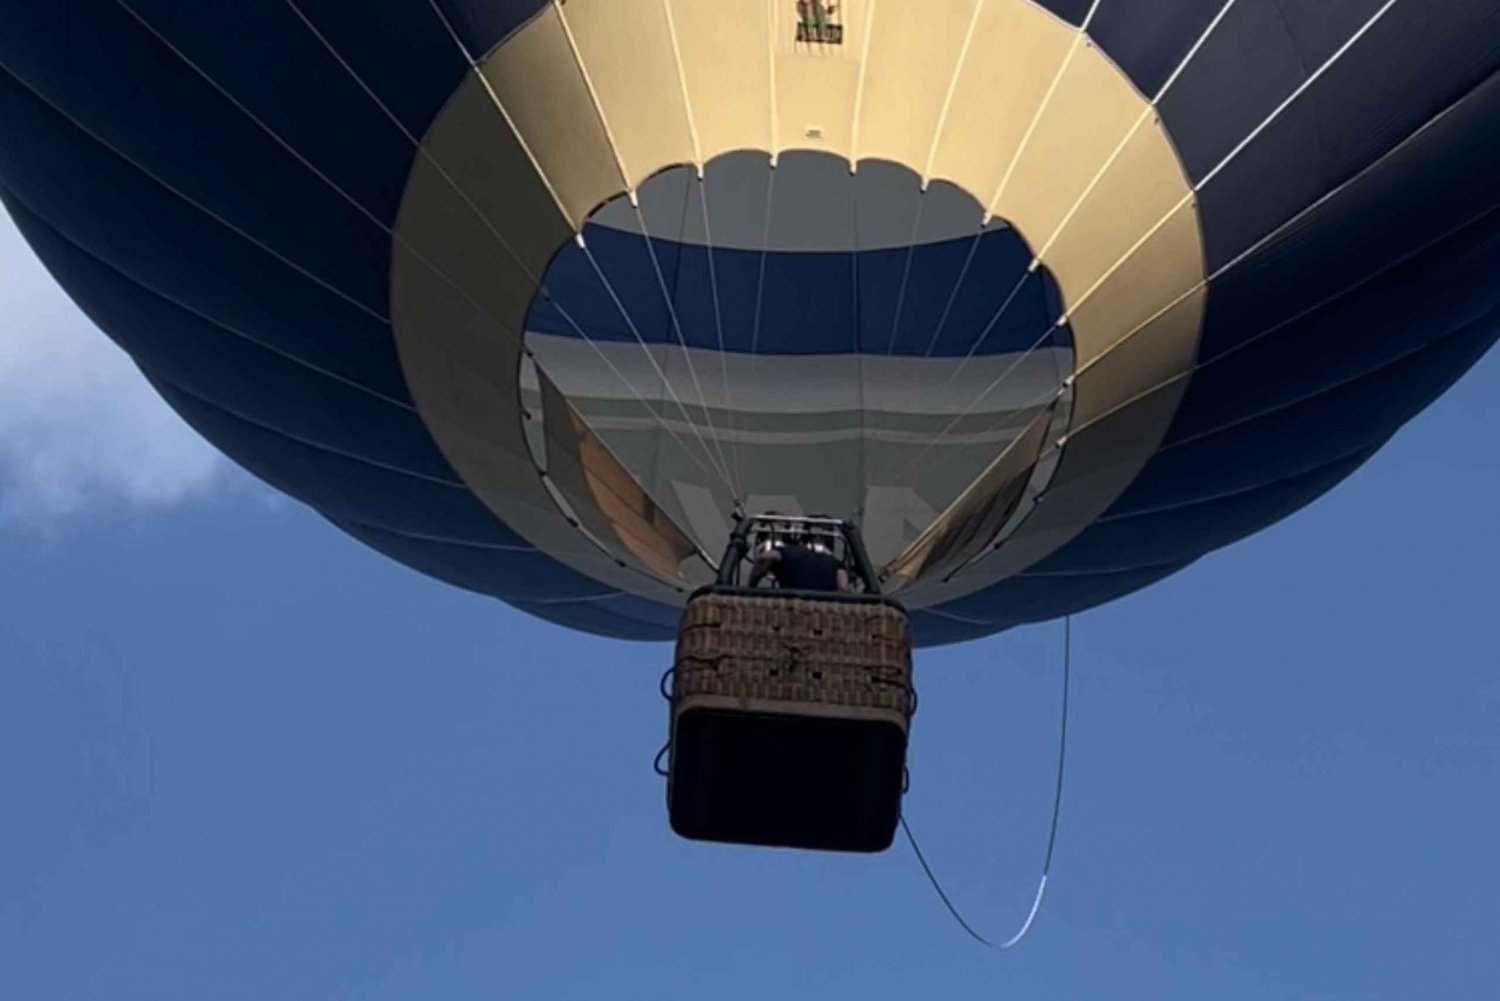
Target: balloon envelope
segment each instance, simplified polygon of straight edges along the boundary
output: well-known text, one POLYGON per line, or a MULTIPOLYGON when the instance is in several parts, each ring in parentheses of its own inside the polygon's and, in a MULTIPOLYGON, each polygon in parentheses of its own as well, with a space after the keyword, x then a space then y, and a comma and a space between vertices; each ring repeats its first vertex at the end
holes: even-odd
POLYGON ((49 269, 188 422, 245 467, 373 547, 421 571, 574 628, 627 638, 670 638, 685 594, 710 577, 735 507, 855 517, 923 644, 948 643, 1087 608, 1145 586, 1299 509, 1345 478, 1477 360, 1498 335, 1500 24, 1489 1, 935 0, 924 4, 661 0, 300 0, 228 7, 153 0, 2 0, 0 11, 0 197, 49 269))

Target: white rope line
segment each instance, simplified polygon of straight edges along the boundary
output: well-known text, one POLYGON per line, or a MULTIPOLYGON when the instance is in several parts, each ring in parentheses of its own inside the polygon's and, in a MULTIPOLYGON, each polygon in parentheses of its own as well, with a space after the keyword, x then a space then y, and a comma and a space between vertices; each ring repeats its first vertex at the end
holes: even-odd
MULTIPOLYGON (((710 463, 714 463, 714 455, 685 407, 620 298, 605 276, 601 267, 588 246, 584 236, 580 232, 574 240, 582 251, 620 315, 624 320, 662 384, 664 391, 669 395, 704 451, 710 463)), ((724 470, 715 464, 718 476, 732 492, 733 486, 724 470)))
MULTIPOLYGON (((971 242, 958 276, 942 311, 924 352, 924 357, 931 357, 934 350, 964 284, 984 235, 984 228, 982 224, 980 230, 971 242)), ((1020 288, 1019 284, 1010 294, 1005 301, 1006 306, 1020 288)), ((971 355, 983 338, 975 341, 975 347, 970 350, 971 355)), ((987 333, 994 320, 985 329, 987 333)), ((1023 275, 1022 282, 1026 280, 1027 275, 1023 275)), ((954 380, 959 373, 955 372, 954 380)))
MULTIPOLYGON (((637 204, 634 209, 668 314, 686 363, 705 420, 727 480, 731 480, 730 467, 712 416, 712 410, 707 401, 673 301, 673 297, 668 287, 642 210, 637 204)), ((734 499, 738 500, 740 496, 739 486, 731 481, 729 485, 734 499)), ((685 251, 684 245, 679 241, 679 255, 685 251)))
POLYGON ((858 448, 857 474, 854 479, 856 491, 850 516, 857 522, 863 522, 865 499, 864 486, 867 482, 868 420, 866 405, 865 363, 862 345, 863 331, 860 280, 860 206, 856 180, 851 176, 851 251, 850 315, 852 332, 852 350, 855 361, 857 397, 857 409, 859 420, 857 432, 858 448))
MULTIPOLYGON (((1060 320, 1053 324, 1027 352, 1034 351, 1052 332, 1069 319, 1163 226, 1234 159, 1337 61, 1393 7, 1397 0, 1388 1, 1334 53, 1269 115, 1187 194, 1169 210, 1075 302, 1068 309, 1060 320)), ((1090 362, 1087 367, 1092 367, 1167 310, 1206 285, 1210 279, 1206 278, 1174 300, 1146 322, 1136 327, 1090 362)), ((1235 0, 1231 0, 1209 26, 1189 53, 1189 58, 1200 50, 1204 41, 1220 22, 1235 0)), ((963 412, 965 416, 999 386, 998 381, 986 388, 979 399, 963 412)), ((956 418, 930 445, 935 445, 958 423, 956 418)), ((1152 103, 1160 99, 1168 88, 1164 86, 1152 103)), ((1174 74, 1169 82, 1175 82, 1179 74, 1174 74)), ((1032 272, 1029 271, 1022 279, 1023 283, 1032 272)), ((960 371, 967 362, 960 365, 960 371)))
MULTIPOLYGON (((505 126, 516 139, 529 158, 537 175, 542 181, 552 196, 562 217, 575 227, 580 243, 604 286, 624 316, 624 310, 607 279, 582 243, 581 226, 579 222, 572 219, 546 172, 534 155, 491 84, 481 71, 479 66, 446 16, 433 0, 429 0, 429 4, 467 61, 489 97, 493 106, 504 122, 505 126)), ((559 308, 559 312, 565 317, 570 325, 591 347, 614 373, 618 376, 645 409, 655 417, 664 429, 668 431, 676 442, 684 447, 684 451, 697 462, 697 458, 685 445, 680 437, 661 419, 660 415, 624 376, 615 365, 606 358, 603 351, 573 318, 566 311, 559 308)), ((590 81, 579 57, 570 31, 564 19, 563 25, 579 69, 583 75, 602 125, 605 130, 623 180, 625 176, 623 163, 615 146, 613 136, 609 134, 607 123, 599 106, 590 81)), ((707 452, 707 446, 693 421, 672 390, 651 352, 646 348, 646 356, 666 385, 689 427, 707 452)), ((482 219, 484 215, 469 201, 470 206, 482 219)), ((639 343, 644 344, 632 323, 632 329, 639 343)), ((722 479, 728 484, 721 470, 713 474, 722 479)), ((634 206, 635 195, 633 191, 628 193, 634 206)), ((557 306, 556 299, 548 298, 557 306)), ((557 14, 562 17, 560 6, 557 14)), ((712 464, 712 454, 708 456, 712 464)), ((627 323, 631 322, 627 316, 627 323)), ((700 468, 704 468, 699 461, 700 468)))
POLYGON ((617 169, 632 206, 638 206, 638 194, 630 182, 630 174, 623 155, 603 107, 564 10, 562 0, 551 0, 552 6, 557 15, 576 66, 581 76, 616 164, 617 169))
MULTIPOLYGON (((584 333, 582 327, 568 312, 564 306, 544 290, 547 299, 571 327, 592 347, 600 359, 630 392, 646 411, 696 465, 709 477, 721 476, 718 472, 703 463, 696 453, 643 394, 633 384, 598 345, 584 333)), ((689 421, 688 428, 693 428, 689 421)))
POLYGON ((769 5, 761 5, 767 12, 767 55, 770 126, 770 164, 774 171, 777 162, 780 148, 779 141, 779 111, 778 106, 776 45, 777 39, 777 30, 775 18, 771 15, 769 5))
POLYGON ((1386 0, 1382 7, 1312 74, 1277 106, 1275 110, 1243 139, 1236 147, 1195 186, 1195 190, 1201 190, 1274 122, 1289 107, 1334 65, 1395 6, 1398 0, 1386 0))
MULTIPOLYGON (((936 436, 927 441, 924 446, 899 469, 895 477, 890 478, 892 482, 901 482, 901 478, 946 438, 961 423, 1000 385, 1035 352, 1042 343, 1049 339, 1060 324, 1054 323, 1046 329, 1036 341, 1012 360, 978 397, 965 407, 963 411, 949 421, 936 436)), ((1006 412, 1012 415, 1018 411, 1028 412, 1057 397, 1067 387, 1059 386, 1051 389, 1039 400, 1019 408, 1010 408, 1006 412)), ((985 433, 992 433, 997 428, 988 428, 985 433)))
MULTIPOLYGON (((1007 187, 1077 52, 1086 37, 1086 29, 1098 7, 1099 0, 1095 0, 1086 17, 1083 26, 1070 44, 1067 52, 1055 71, 1050 82, 1010 160, 993 196, 986 205, 963 268, 936 327, 931 335, 926 355, 930 356, 963 283, 967 279, 969 267, 994 213, 994 209, 1007 187)), ((1008 307, 1032 272, 1026 271, 1003 303, 1000 311, 1008 307)), ((979 345, 978 340, 950 379, 951 386, 966 366, 979 345)), ((999 319, 998 314, 985 329, 989 330, 999 319)))
POLYGON ((1158 105, 1180 76, 1186 69, 1238 0, 1228 0, 1190 48, 1151 100, 1153 106, 1158 105))
MULTIPOLYGON (((636 191, 630 184, 628 167, 567 17, 561 0, 552 0, 576 65, 582 77, 600 123, 615 159, 622 181, 627 186, 627 196, 634 210, 673 325, 684 350, 684 358, 703 410, 704 419, 719 456, 718 468, 733 496, 738 497, 739 491, 729 479, 728 464, 699 379, 664 278, 636 191)), ((706 450, 709 446, 665 374, 651 359, 674 401, 706 450)), ((600 279, 609 289, 611 297, 624 315, 625 311, 622 300, 616 295, 606 274, 595 262, 595 269, 600 279)), ((651 353, 635 324, 627 316, 627 321, 649 358, 651 353)))
MULTIPOLYGON (((505 108, 493 86, 481 69, 480 64, 468 49, 456 29, 435 0, 428 0, 429 6, 469 66, 471 71, 531 163, 536 173, 551 197, 560 214, 575 230, 581 228, 579 221, 573 219, 555 186, 505 108)), ((332 48, 325 39, 325 45, 332 48)))
POLYGON ((850 173, 856 172, 859 159, 859 145, 863 100, 871 44, 874 35, 879 0, 868 0, 868 11, 857 78, 853 109, 849 159, 850 173))
MULTIPOLYGON (((369 222, 403 248, 504 333, 517 340, 523 352, 527 350, 521 336, 476 299, 452 277, 314 164, 288 141, 263 121, 229 91, 132 8, 126 0, 116 0, 117 4, 139 24, 251 122, 321 182, 345 201, 369 222)), ((532 281, 536 279, 499 235, 495 233, 503 248, 510 253, 532 281)), ((471 201, 467 203, 482 221, 488 222, 471 201)), ((383 322, 390 323, 389 317, 381 317, 383 322)))
POLYGON ((904 311, 904 304, 916 248, 916 240, 925 207, 926 191, 925 187, 918 193, 917 206, 907 244, 904 267, 900 284, 886 352, 888 357, 893 355, 901 319, 904 311))
POLYGON ((1084 36, 1080 33, 1073 40, 1053 76, 1004 172, 995 192, 985 207, 986 214, 981 224, 981 233, 1013 176, 1014 172, 1045 114, 1066 72, 1083 41, 1084 36))
POLYGON ((774 196, 777 171, 773 157, 768 175, 766 210, 759 266, 751 345, 752 385, 759 385, 760 361, 758 348, 762 319, 766 270, 774 209, 774 196))
MULTIPOLYGON (((300 8, 295 0, 283 0, 303 24, 347 74, 396 128, 426 162, 435 169, 452 190, 491 234, 510 258, 534 284, 541 285, 541 280, 486 215, 420 140, 380 98, 322 32, 300 8)), ((533 157, 530 161, 540 175, 540 168, 533 157)), ((524 150, 526 145, 517 134, 517 140, 524 150)))
POLYGON ((362 302, 356 297, 286 256, 226 218, 190 196, 90 129, 54 100, 8 66, 0 65, 9 76, 85 135, 189 206, 295 272, 381 324, 389 324, 391 318, 362 302))
POLYGON ((691 141, 696 171, 700 178, 704 172, 704 164, 700 142, 694 114, 691 105, 690 88, 683 62, 679 38, 672 10, 671 0, 661 0, 668 28, 683 104, 691 141))
MULTIPOLYGON (((410 403, 387 395, 371 387, 328 369, 271 343, 262 340, 185 302, 176 295, 154 286, 127 272, 114 262, 105 259, 64 232, 30 205, 29 201, 13 192, 13 197, 41 220, 61 239, 122 279, 140 288, 205 323, 295 365, 403 411, 415 414, 417 409, 410 403)), ((10 70, 0 66, 5 73, 25 86, 24 82, 14 77, 10 70)), ((99 142, 98 138, 80 128, 92 140, 99 142)), ((139 170, 138 166, 121 157, 123 161, 139 170)), ((77 128, 79 123, 68 119, 77 128)), ((150 173, 141 170, 148 178, 150 173)))
MULTIPOLYGON (((387 226, 329 179, 284 140, 255 116, 215 81, 174 47, 174 52, 262 129, 302 162, 328 185, 348 200, 493 323, 503 332, 515 339, 523 353, 530 354, 524 342, 524 336, 493 315, 484 304, 474 299, 465 289, 391 228, 387 226)), ((435 160, 364 83, 323 35, 314 29, 314 33, 345 70, 355 77, 364 91, 398 127, 414 145, 437 169, 474 214, 533 282, 540 286, 540 282, 490 222, 488 218, 467 196, 452 178, 435 160)), ((691 452, 633 385, 606 356, 602 349, 543 288, 548 300, 558 307, 558 311, 621 381, 643 407, 657 419, 691 457, 691 452)), ((286 1, 311 30, 313 26, 291 0, 286 1)), ((159 37, 153 28, 132 11, 137 20, 159 37)), ((170 42, 163 38, 162 42, 170 47, 170 42)), ((497 96, 494 103, 500 108, 497 96)), ((512 127, 507 116, 507 127, 512 127)), ((123 5, 125 0, 116 0, 123 5)))
MULTIPOLYGON (((517 266, 521 269, 578 335, 595 353, 641 405, 705 473, 718 475, 701 463, 677 433, 608 357, 600 346, 545 288, 537 277, 479 207, 463 190, 457 182, 374 92, 293 0, 284 0, 296 15, 361 89, 398 129, 428 163, 432 165, 517 266)), ((403 238, 377 220, 378 224, 414 256, 490 320, 504 333, 517 340, 522 351, 530 355, 523 336, 495 317, 465 290, 403 238)), ((280 141, 270 129, 241 107, 242 111, 264 130, 280 141)), ((467 59, 468 54, 449 25, 449 32, 467 59)), ((504 111, 493 91, 488 91, 495 106, 504 116, 504 111)), ((532 163, 540 178, 547 180, 533 158, 532 163)), ((223 93, 214 81, 200 70, 200 74, 223 93)), ((509 117, 505 116, 507 127, 515 131, 509 117)), ((290 152, 302 159, 289 145, 283 142, 290 152)), ((347 199, 354 200, 330 182, 347 199)), ((517 139, 525 149, 525 143, 516 132, 517 139)))
POLYGON ((1103 0, 1094 0, 1079 28, 1080 34, 1086 34, 1103 0))
MULTIPOLYGON (((973 358, 993 327, 998 323, 1020 289, 1040 268, 1048 251, 1053 247, 1106 174, 1116 162, 1127 145, 1146 121, 1154 116, 1158 105, 1237 0, 1228 0, 1197 40, 1112 152, 1101 165, 1040 250, 1034 253, 1032 262, 1002 304, 998 313, 991 319, 950 378, 948 385, 952 386, 973 358)), ((1075 50, 1071 48, 1027 132, 1027 140, 1035 129, 1044 110, 1072 59, 1075 50)), ((1098 7, 1097 0, 1088 13, 1080 30, 1084 38, 1098 7)), ((1179 202, 1147 235, 1152 235, 1182 206, 1179 202)), ((928 350, 929 354, 937 342, 942 324, 940 320, 939 330, 935 331, 928 350)), ((1019 149, 1002 184, 1002 190, 1020 155, 1019 149)), ((956 287, 948 300, 950 309, 961 289, 956 287)), ((967 279, 968 262, 959 277, 959 286, 967 279)), ((985 233, 982 226, 975 238, 975 246, 985 233)), ((1131 253, 1140 246, 1143 240, 1131 247, 1131 253)), ((948 316, 946 308, 942 320, 948 316)), ((974 255, 971 247, 970 261, 974 255)), ((996 202, 1000 194, 997 190, 996 202)))
POLYGON ((924 194, 929 186, 933 168, 959 80, 963 72, 984 5, 985 0, 975 0, 975 4, 964 39, 938 118, 921 179, 921 187, 924 194))
MULTIPOLYGON (((1029 268, 1015 285, 994 315, 971 345, 957 369, 951 374, 944 390, 953 387, 961 373, 987 339, 991 331, 1003 316, 1035 270, 1029 268)), ((1050 328, 1043 336, 1050 332, 1050 328)))
POLYGON ((705 247, 714 315, 722 382, 725 396, 726 414, 729 425, 729 443, 735 482, 739 486, 738 499, 743 500, 743 475, 736 423, 735 406, 729 378, 721 305, 717 279, 708 203, 708 187, 706 181, 706 172, 699 171, 696 178, 705 236, 705 247))

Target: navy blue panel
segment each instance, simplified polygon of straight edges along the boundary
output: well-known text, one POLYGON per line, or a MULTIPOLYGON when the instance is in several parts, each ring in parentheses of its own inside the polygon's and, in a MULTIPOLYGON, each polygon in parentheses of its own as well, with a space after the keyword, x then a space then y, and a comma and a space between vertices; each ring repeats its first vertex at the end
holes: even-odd
MULTIPOLYGON (((564 318, 553 304, 541 299, 535 304, 527 328, 565 336, 577 336, 573 323, 595 340, 632 342, 638 336, 648 343, 676 343, 677 337, 662 282, 675 273, 680 246, 673 241, 653 240, 649 246, 641 236, 591 224, 585 230, 587 251, 571 242, 559 251, 543 279, 546 293, 567 312, 564 318), (608 278, 608 286, 598 277, 601 270, 608 278)), ((715 342, 713 329, 703 330, 700 324, 690 323, 683 327, 689 344, 704 345, 715 342)))
POLYGON ((551 601, 611 595, 611 590, 587 579, 540 552, 496 549, 416 538, 340 518, 330 518, 339 528, 387 556, 437 578, 464 588, 508 600, 551 601))
POLYGON ((465 489, 418 478, 332 453, 251 423, 189 393, 146 371, 154 386, 184 420, 242 466, 272 486, 313 507, 328 517, 379 527, 392 532, 440 540, 523 547, 529 545, 502 524, 465 489))
POLYGON ((1441 6, 1397 3, 1314 87, 1321 107, 1326 109, 1318 146, 1328 177, 1341 182, 1480 85, 1500 69, 1500 7, 1489 0, 1444 0, 1441 6))
POLYGON ((71 0, 66 5, 43 0, 22 0, 23 11, 9 13, 0 40, 0 65, 86 130, 167 184, 380 314, 386 309, 389 242, 380 229, 287 152, 112 0, 71 0))
POLYGON ((132 12, 290 147, 313 164, 341 190, 388 226, 393 226, 415 149, 408 138, 286 3, 240 4, 205 4, 198 0, 125 0, 132 12))
MULTIPOLYGON (((123 0, 234 97, 228 100, 113 0, 11 0, 0 40, 0 194, 50 268, 191 423, 258 476, 319 509, 366 543, 442 580, 507 599, 548 621, 622 638, 670 639, 678 611, 594 583, 534 551, 461 486, 412 410, 387 322, 388 234, 413 150, 380 103, 420 136, 468 70, 459 44, 481 57, 545 6, 545 0, 435 0, 393 0, 372 6, 337 0, 219 6, 182 0, 123 0), (316 172, 280 146, 236 101, 314 164, 316 172)), ((1272 232, 1275 237, 1213 281, 1200 366, 1161 452, 1104 518, 1029 573, 913 619, 920 644, 950 643, 1092 606, 1142 587, 1300 507, 1337 482, 1472 364, 1500 333, 1500 77, 1500 7, 1489 0, 1398 3, 1204 189, 1200 202, 1210 263, 1217 268, 1272 232), (1283 233, 1276 228, 1347 181, 1283 233), (1460 102, 1404 146, 1414 129, 1460 102)), ((589 242, 643 339, 685 341, 730 351, 982 355, 1030 348, 1062 309, 1049 274, 1027 279, 985 336, 1031 256, 1014 233, 863 254, 770 254, 721 250, 696 248, 640 238, 590 227, 589 242)), ((1163 117, 1194 179, 1210 171, 1366 21, 1383 0, 1240 0, 1162 100, 1163 117)), ((1148 96, 1179 66, 1223 0, 1102 0, 1090 32, 1148 96)), ((548 276, 547 286, 594 338, 634 341, 635 335, 580 252, 567 247, 548 276)), ((535 329, 574 335, 554 305, 536 305, 535 329)), ((1044 0, 1044 6, 1077 25, 1091 0, 1044 0)))
MULTIPOLYGON (((1027 248, 1007 232, 979 240, 965 238, 910 250, 899 248, 858 255, 860 346, 869 352, 907 355, 942 354, 956 341, 964 341, 961 353, 966 352, 999 308, 995 295, 1004 296, 1007 282, 1013 288, 1024 275, 1031 256, 1027 248), (972 251, 975 259, 969 269, 979 271, 971 280, 963 268, 972 251), (955 306, 944 321, 943 312, 951 298, 955 306), (988 247, 999 247, 1010 252, 998 255, 988 247), (980 261, 981 251, 991 260, 980 261)), ((1045 321, 1030 315, 1033 330, 1045 321)), ((1038 297, 1033 294, 1017 305, 1027 306, 1038 297)), ((1034 311, 1023 308, 1015 312, 1028 315, 1034 311)), ((1009 328, 1013 318, 1007 316, 1004 321, 1009 328)))
POLYGON ((1500 313, 1493 313, 1430 346, 1373 373, 1329 391, 1158 453, 1101 522, 1244 490, 1306 472, 1321 463, 1377 446, 1447 390, 1500 338, 1500 313))
POLYGON ((142 366, 189 392, 262 425, 342 453, 429 477, 460 483, 415 411, 333 378, 217 326, 155 294, 74 246, 13 198, 4 201, 13 219, 51 273, 68 288, 81 308, 142 366))
POLYGON ((258 340, 396 400, 410 401, 387 324, 306 277, 181 199, 71 125, 5 73, 0 73, 0 135, 25 135, 26 141, 0 144, 0 186, 78 246, 145 286, 235 330, 254 331, 258 340))
MULTIPOLYGON (((914 315, 919 311, 916 303, 908 304, 907 299, 916 297, 910 294, 908 260, 915 264, 914 255, 904 250, 865 252, 857 262, 858 304, 861 351, 874 354, 895 354, 899 341, 901 353, 909 354, 912 346, 920 341, 919 354, 931 340, 934 331, 931 325, 920 329, 914 315)), ((957 277, 955 273, 941 293, 945 300, 953 291, 957 277)))
POLYGON ((919 610, 910 613, 909 617, 914 647, 929 648, 948 645, 980 639, 994 634, 997 630, 995 626, 987 624, 978 624, 947 617, 928 610, 919 610))
MULTIPOLYGON (((1460 3, 1436 16, 1426 5, 1396 5, 1200 192, 1200 202, 1210 271, 1222 266, 1329 190, 1349 179, 1500 69, 1500 7, 1460 3)), ((1399 203, 1381 211, 1401 212, 1399 203)), ((1441 166, 1427 162, 1429 172, 1441 166)))
POLYGON ((887 257, 905 269, 906 250, 861 255, 861 290, 870 305, 863 312, 867 350, 917 356, 958 357, 1024 351, 1036 346, 1039 336, 1066 335, 1049 329, 1062 312, 1056 282, 1047 268, 1026 272, 1034 254, 1014 230, 1005 229, 985 234, 977 245, 969 238, 918 248, 912 255, 904 296, 900 296, 900 324, 893 323, 897 302, 886 297, 900 290, 901 273, 880 299, 874 298, 891 268, 875 269, 867 281, 865 260, 887 257), (889 333, 894 324, 897 334, 893 345, 889 333))
MULTIPOLYGON (((858 342, 857 296, 854 281, 854 255, 849 253, 827 253, 811 254, 773 253, 764 256, 764 294, 762 303, 758 350, 763 354, 850 353, 858 342)), ((750 254, 745 261, 758 260, 759 255, 750 254)))
POLYGON ((351 3, 347 0, 291 0, 350 68, 415 137, 421 139, 469 70, 468 62, 427 0, 385 0, 380 4, 351 3))
POLYGON ((705 248, 652 237, 655 261, 643 237, 592 224, 586 231, 588 252, 570 243, 559 252, 544 278, 550 300, 538 300, 528 319, 528 330, 576 338, 575 324, 593 340, 633 342, 637 333, 648 343, 677 343, 679 329, 688 346, 717 349, 722 325, 724 350, 767 355, 838 354, 854 351, 857 321, 864 351, 911 356, 989 355, 1030 349, 1044 336, 1059 344, 1071 343, 1067 329, 1049 330, 1062 311, 1056 282, 1045 268, 1027 276, 1032 254, 1012 229, 1000 229, 976 239, 967 237, 919 247, 847 253, 772 253, 714 248, 711 258, 719 300, 709 279, 709 253, 705 248), (606 288, 589 257, 609 280, 606 288), (670 310, 663 285, 673 297, 670 310))
POLYGON ((1500 212, 1495 213, 1360 287, 1356 293, 1340 297, 1199 366, 1167 438, 1169 444, 1199 435, 1303 398, 1401 359, 1500 308, 1500 235, 1500 212))
POLYGON ((1159 104, 1161 114, 1192 179, 1197 182, 1224 159, 1253 130, 1308 76, 1273 0, 1235 3, 1159 104))
MULTIPOLYGON (((1275 6, 1286 25, 1295 46, 1305 65, 1312 71, 1322 65, 1353 37, 1385 4, 1386 0, 1275 0, 1275 6)), ((1452 7, 1463 6, 1461 0, 1452 7)))
POLYGON ((681 607, 667 605, 623 593, 602 603, 606 607, 614 614, 623 615, 638 621, 664 630, 668 636, 674 637, 684 612, 681 607))
POLYGON ((676 628, 644 622, 617 608, 616 598, 599 601, 566 602, 552 604, 520 601, 509 602, 512 606, 544 620, 565 628, 584 631, 614 639, 651 642, 669 642, 676 637, 676 628))
POLYGON ((1275 523, 1316 499, 1357 469, 1377 450, 1374 446, 1289 479, 1257 487, 1252 490, 1162 512, 1147 513, 1093 524, 1070 544, 1032 568, 1039 573, 1095 573, 1132 569, 1161 560, 1186 561, 1239 540, 1275 523))
POLYGON ((1103 0, 1090 26, 1089 35, 1149 99, 1157 95, 1223 6, 1224 0, 1103 0))
POLYGON ((1095 0, 1039 0, 1040 5, 1055 13, 1064 20, 1074 25, 1081 25, 1094 1, 1095 0))
POLYGON ((1237 155, 1198 195, 1206 264, 1211 274, 1229 263, 1276 227, 1309 206, 1334 186, 1323 179, 1315 149, 1321 118, 1317 102, 1307 97, 1290 105, 1271 128, 1237 155))
POLYGON ((1493 125, 1500 117, 1500 78, 1492 78, 1437 122, 1216 280, 1209 297, 1200 357, 1208 361, 1338 295, 1354 292, 1363 281, 1455 232, 1500 205, 1500 187, 1493 182, 1500 168, 1500 132, 1493 125))
POLYGON ((462 41, 470 57, 479 62, 497 45, 548 5, 549 0, 432 0, 442 11, 449 25, 462 41))
MULTIPOLYGON (((1012 578, 962 599, 944 604, 939 609, 964 617, 991 622, 988 632, 997 632, 1023 623, 1044 621, 1097 606, 1152 584, 1189 565, 1190 559, 1169 564, 1134 567, 1123 571, 1050 576, 1027 574, 1012 578)), ((925 634, 919 638, 924 645, 928 642, 925 634)))

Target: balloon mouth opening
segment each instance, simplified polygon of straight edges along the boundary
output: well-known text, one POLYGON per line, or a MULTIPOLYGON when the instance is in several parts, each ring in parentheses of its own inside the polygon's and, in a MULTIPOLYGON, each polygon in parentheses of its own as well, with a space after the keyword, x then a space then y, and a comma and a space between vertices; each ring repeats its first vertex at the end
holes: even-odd
MULTIPOLYGON (((877 565, 897 556, 938 518, 1042 410, 1055 404, 1073 370, 1073 344, 1057 283, 1019 232, 1000 219, 989 219, 977 198, 947 182, 927 183, 903 165, 870 159, 851 172, 847 161, 828 153, 783 152, 773 168, 768 153, 728 153, 698 169, 675 165, 597 209, 550 263, 526 318, 526 341, 535 361, 651 497, 708 552, 723 544, 736 506, 858 518, 877 565)), ((537 396, 534 370, 521 366, 522 400, 537 396)), ((528 420, 528 430, 538 441, 545 430, 528 420)))

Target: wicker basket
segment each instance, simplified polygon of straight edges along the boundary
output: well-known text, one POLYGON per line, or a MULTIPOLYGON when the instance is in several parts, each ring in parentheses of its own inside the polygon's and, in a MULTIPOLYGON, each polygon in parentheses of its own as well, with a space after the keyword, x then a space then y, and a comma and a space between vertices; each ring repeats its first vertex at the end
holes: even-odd
POLYGON ((672 689, 673 747, 668 794, 674 828, 686 836, 709 840, 867 851, 887 848, 894 833, 904 775, 905 746, 913 704, 910 637, 906 614, 897 604, 873 598, 783 596, 774 591, 712 589, 693 597, 684 613, 677 646, 672 689))

